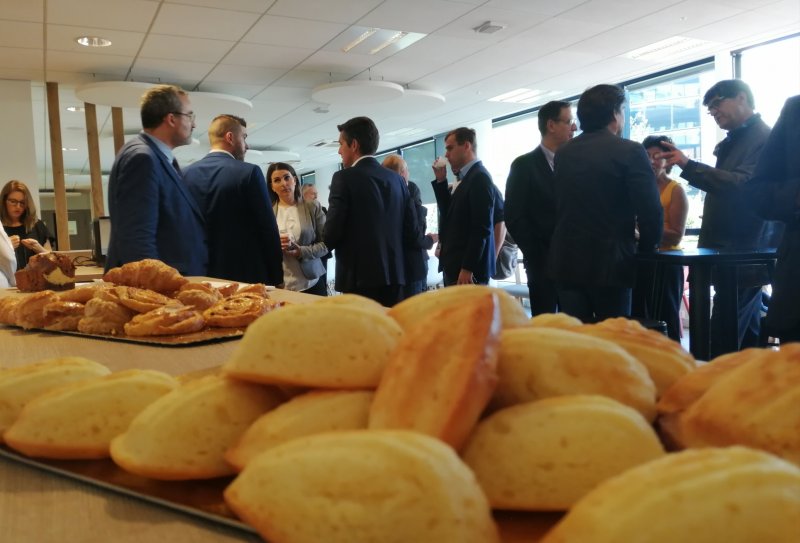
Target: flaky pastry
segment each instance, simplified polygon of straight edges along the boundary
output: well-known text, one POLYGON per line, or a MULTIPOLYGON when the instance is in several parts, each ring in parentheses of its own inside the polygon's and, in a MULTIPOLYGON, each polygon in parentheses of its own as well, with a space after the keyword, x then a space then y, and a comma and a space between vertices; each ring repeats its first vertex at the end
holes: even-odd
POLYGON ((205 326, 205 320, 199 312, 191 308, 183 306, 163 306, 148 312, 137 315, 129 322, 124 325, 125 335, 134 336, 150 336, 183 334, 197 332, 205 326))
POLYGON ((176 269, 169 266, 163 262, 155 259, 145 259, 135 262, 128 263, 120 267, 110 269, 103 277, 103 280, 120 285, 151 289, 163 294, 170 294, 179 290, 181 286, 188 282, 176 269))
POLYGON ((145 313, 157 309, 166 305, 177 305, 176 299, 171 298, 152 290, 133 287, 121 286, 116 286, 108 294, 115 296, 122 305, 139 313, 145 313))
POLYGON ((220 301, 204 311, 203 315, 210 327, 245 327, 262 315, 281 305, 280 303, 273 301, 251 293, 237 294, 220 301))
POLYGON ((7 297, 0 298, 0 324, 12 325, 16 325, 16 307, 22 299, 21 297, 13 297, 9 296, 7 297))
POLYGON ((58 295, 59 300, 65 302, 77 302, 82 304, 86 304, 91 299, 95 296, 98 291, 110 289, 114 286, 108 283, 97 282, 85 286, 77 287, 74 289, 61 292, 58 295))
POLYGON ((235 294, 243 294, 247 293, 256 294, 262 297, 267 298, 269 297, 267 287, 264 283, 255 283, 245 286, 241 287, 235 294))
POLYGON ((76 302, 55 301, 44 306, 43 311, 43 327, 48 330, 65 331, 76 331, 78 328, 78 323, 84 315, 85 308, 84 304, 76 302))
POLYGON ((96 297, 86 303, 84 317, 78 322, 78 331, 89 334, 118 334, 123 332, 124 326, 133 316, 136 312, 118 303, 96 297))
POLYGON ((27 296, 20 301, 16 306, 15 312, 17 325, 27 329, 34 328, 41 328, 44 324, 44 317, 43 310, 46 305, 59 299, 53 290, 44 290, 27 296))
POLYGON ((219 290, 206 283, 186 283, 176 295, 176 299, 185 305, 190 306, 202 311, 210 307, 222 299, 223 297, 219 290))

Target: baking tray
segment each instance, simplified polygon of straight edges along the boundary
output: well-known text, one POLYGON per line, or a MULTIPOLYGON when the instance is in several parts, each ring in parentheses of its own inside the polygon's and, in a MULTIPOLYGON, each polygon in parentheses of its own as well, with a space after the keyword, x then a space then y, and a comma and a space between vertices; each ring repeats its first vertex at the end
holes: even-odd
POLYGON ((1 325, 26 331, 66 335, 110 341, 131 343, 141 345, 168 347, 189 347, 239 339, 244 335, 245 328, 207 328, 197 332, 186 334, 163 336, 149 336, 139 337, 119 335, 90 334, 74 331, 61 331, 36 328, 26 329, 11 325, 1 325))

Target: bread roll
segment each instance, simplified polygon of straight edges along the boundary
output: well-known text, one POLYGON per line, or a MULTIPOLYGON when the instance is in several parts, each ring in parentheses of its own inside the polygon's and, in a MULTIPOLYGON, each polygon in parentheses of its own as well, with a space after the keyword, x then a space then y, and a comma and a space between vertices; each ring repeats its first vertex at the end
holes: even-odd
POLYGON ((530 321, 531 326, 545 327, 569 329, 581 326, 583 323, 578 319, 563 313, 547 313, 534 316, 530 321))
POLYGON ((418 323, 429 314, 446 306, 459 305, 471 298, 483 296, 487 293, 493 293, 497 295, 499 302, 503 329, 525 326, 529 324, 529 319, 519 302, 506 292, 499 288, 480 285, 458 285, 425 292, 407 299, 389 309, 388 314, 397 321, 404 330, 408 329, 418 323))
POLYGON ((782 346, 780 351, 763 350, 755 353, 752 359, 724 375, 680 415, 678 437, 681 446, 693 448, 739 444, 765 450, 800 466, 800 344, 792 343, 782 346))
POLYGON ((632 469, 603 483, 577 503, 563 519, 542 539, 541 543, 673 543, 677 542, 712 543, 797 543, 800 532, 800 469, 769 454, 740 447, 702 449, 671 454, 632 469))
POLYGON ((314 391, 295 397, 263 415, 250 426, 236 445, 226 452, 225 457, 227 461, 241 471, 251 459, 264 451, 296 438, 336 430, 366 429, 369 409, 374 394, 370 391, 314 391))
POLYGON ((437 440, 414 431, 361 431, 323 433, 295 440, 271 449, 256 457, 225 491, 226 502, 246 522, 255 527, 266 540, 277 543, 343 543, 364 542, 397 543, 425 542, 458 543, 499 543, 499 537, 486 500, 473 475, 450 448, 437 440))
POLYGON ((225 373, 237 378, 256 382, 295 385, 322 388, 373 388, 377 386, 388 358, 402 334, 400 326, 388 316, 354 306, 314 303, 290 305, 265 315, 249 326, 236 351, 223 367, 225 373), (304 330, 314 330, 314 334, 302 334, 304 330))
POLYGON ((567 510, 583 496, 603 481, 628 469, 663 455, 664 451, 653 429, 638 412, 613 400, 600 396, 564 396, 522 404, 501 410, 479 423, 463 454, 464 461, 475 473, 493 508, 536 511, 567 510))
POLYGON ((111 446, 111 456, 116 463, 129 472, 146 477, 168 480, 203 479, 235 474, 233 467, 224 460, 224 452, 231 447, 257 418, 283 401, 283 397, 277 390, 214 375, 189 381, 152 404, 134 419, 125 433, 114 439, 111 446))
POLYGON ((369 429, 406 429, 415 430, 441 439, 456 449, 460 449, 491 397, 497 383, 497 362, 501 321, 497 295, 485 290, 482 296, 469 298, 459 305, 449 305, 426 316, 417 325, 408 329, 390 358, 376 392, 369 416, 369 429))
POLYGON ((5 431, 17 418, 25 405, 38 396, 52 389, 74 382, 110 374, 110 370, 97 362, 81 357, 61 357, 44 360, 34 364, 6 369, 0 373, 0 442, 5 431))
POLYGON ((568 330, 545 327, 528 327, 504 331, 501 337, 500 355, 498 365, 499 382, 492 403, 492 407, 505 407, 519 403, 556 396, 578 394, 595 394, 610 397, 637 410, 650 422, 655 419, 655 386, 645 367, 622 348, 608 341, 568 330))
POLYGON ((323 297, 313 303, 318 304, 351 305, 364 309, 374 311, 381 314, 385 314, 387 312, 387 308, 372 299, 362 296, 354 294, 349 294, 345 293, 340 295, 323 297))
POLYGON ((149 370, 137 370, 133 369, 62 386, 37 397, 28 403, 4 436, 6 443, 11 447, 29 456, 63 459, 95 459, 108 457, 111 439, 124 432, 135 416, 148 405, 177 386, 177 381, 165 373, 149 370))
POLYGON ((626 350, 645 366, 656 386, 657 396, 663 394, 670 385, 680 377, 694 370, 696 366, 693 356, 689 353, 677 342, 658 332, 644 328, 641 324, 636 321, 620 317, 606 320, 594 325, 585 325, 576 329, 576 331, 611 341, 619 345, 626 350))

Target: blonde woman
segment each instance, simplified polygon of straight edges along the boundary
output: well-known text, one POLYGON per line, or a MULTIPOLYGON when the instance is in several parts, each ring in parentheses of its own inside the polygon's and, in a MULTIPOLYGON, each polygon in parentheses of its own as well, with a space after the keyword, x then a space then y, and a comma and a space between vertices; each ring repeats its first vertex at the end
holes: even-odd
POLYGON ((326 273, 321 258, 329 252, 323 240, 325 215, 319 202, 302 200, 298 176, 291 165, 278 162, 270 165, 267 171, 267 184, 280 234, 283 253, 284 284, 286 289, 323 296, 327 296, 327 285, 319 279, 326 273))
POLYGON ((53 250, 50 243, 52 236, 44 222, 38 219, 35 203, 27 186, 22 181, 12 180, 5 185, 0 193, 2 204, 0 211, 3 227, 10 240, 16 256, 17 269, 23 269, 31 256, 53 250))

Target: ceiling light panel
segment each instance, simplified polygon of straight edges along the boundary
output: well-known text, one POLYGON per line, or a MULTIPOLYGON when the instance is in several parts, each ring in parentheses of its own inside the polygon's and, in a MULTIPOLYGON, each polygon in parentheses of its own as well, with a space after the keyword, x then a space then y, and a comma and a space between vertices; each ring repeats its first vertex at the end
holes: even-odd
POLYGON ((395 29, 386 29, 374 27, 352 26, 323 49, 327 51, 335 51, 343 53, 383 56, 393 54, 409 46, 423 38, 426 34, 411 32, 395 29))
POLYGON ((669 38, 638 48, 623 54, 622 56, 632 59, 639 60, 663 60, 676 57, 698 49, 705 48, 714 45, 713 43, 705 40, 698 39, 680 36, 674 36, 669 38))

